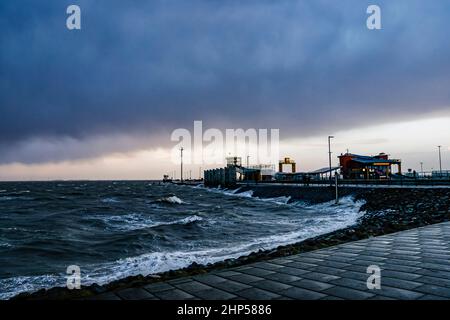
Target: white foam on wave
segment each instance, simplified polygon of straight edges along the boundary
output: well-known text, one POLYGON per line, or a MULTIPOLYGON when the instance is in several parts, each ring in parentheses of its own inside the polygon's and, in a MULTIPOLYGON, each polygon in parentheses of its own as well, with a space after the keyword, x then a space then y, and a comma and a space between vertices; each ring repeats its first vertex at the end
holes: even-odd
POLYGON ((121 201, 115 198, 105 198, 100 200, 102 201, 100 202, 107 203, 118 203, 121 201))
POLYGON ((164 197, 159 199, 158 201, 160 202, 164 202, 174 204, 184 204, 185 202, 176 196, 167 196, 169 197, 164 197))
POLYGON ((106 215, 88 216, 84 219, 96 219, 101 221, 106 224, 107 228, 112 230, 123 231, 131 231, 144 229, 161 226, 168 225, 174 225, 178 224, 183 225, 197 221, 202 221, 203 219, 201 216, 193 215, 171 221, 153 221, 148 215, 144 214, 136 213, 131 214, 121 215, 106 215))
POLYGON ((50 288, 58 286, 63 286, 65 283, 65 275, 59 275, 61 276, 53 275, 29 276, 21 276, 12 278, 0 279, 0 286, 1 289, 0 294, 0 299, 5 300, 10 298, 22 292, 33 292, 43 288, 50 288))
POLYGON ((5 242, 0 242, 0 248, 10 248, 13 246, 9 243, 5 242))
POLYGON ((205 188, 205 190, 212 192, 218 193, 229 196, 246 198, 253 199, 257 201, 269 202, 272 203, 282 205, 287 205, 291 199, 291 197, 289 196, 283 196, 271 198, 265 198, 255 197, 253 196, 254 192, 253 190, 243 191, 245 192, 238 192, 242 189, 240 187, 234 190, 233 190, 217 188, 205 188))
POLYGON ((277 204, 284 205, 288 204, 291 198, 290 196, 280 196, 282 197, 268 198, 262 198, 256 197, 255 199, 267 202, 271 202, 277 204))

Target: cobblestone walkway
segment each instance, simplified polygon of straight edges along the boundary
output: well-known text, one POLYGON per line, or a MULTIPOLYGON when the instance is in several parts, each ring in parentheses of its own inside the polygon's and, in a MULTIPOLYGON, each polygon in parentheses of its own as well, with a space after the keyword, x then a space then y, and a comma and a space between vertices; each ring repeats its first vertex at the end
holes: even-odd
POLYGON ((319 250, 223 270, 219 270, 203 275, 181 278, 164 282, 150 284, 140 288, 132 288, 100 294, 93 299, 121 300, 152 299, 188 300, 197 299, 330 299, 450 299, 450 222, 438 224, 340 245, 319 250), (368 290, 367 285, 367 267, 375 264, 381 268, 381 289, 368 290))

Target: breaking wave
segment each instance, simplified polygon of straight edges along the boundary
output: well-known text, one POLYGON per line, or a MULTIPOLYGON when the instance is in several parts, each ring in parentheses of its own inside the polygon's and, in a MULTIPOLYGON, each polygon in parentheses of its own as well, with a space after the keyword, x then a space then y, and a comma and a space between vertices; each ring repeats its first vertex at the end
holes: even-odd
POLYGON ((181 199, 176 196, 173 195, 173 196, 164 197, 157 200, 159 202, 163 202, 173 204, 184 204, 185 202, 181 200, 181 199))
POLYGON ((198 221, 202 221, 204 219, 202 217, 195 215, 190 216, 183 218, 170 221, 153 221, 149 216, 145 214, 133 213, 133 214, 110 216, 102 215, 98 216, 92 216, 88 218, 97 220, 105 224, 109 230, 125 231, 129 231, 138 230, 157 227, 169 225, 184 225, 198 221))

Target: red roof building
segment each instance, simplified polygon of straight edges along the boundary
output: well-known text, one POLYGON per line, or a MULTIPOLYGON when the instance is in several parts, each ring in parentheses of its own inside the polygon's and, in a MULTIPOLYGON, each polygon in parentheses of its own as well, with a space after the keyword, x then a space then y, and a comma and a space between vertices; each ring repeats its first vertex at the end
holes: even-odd
POLYGON ((395 159, 388 159, 388 154, 381 153, 375 156, 365 156, 347 153, 338 157, 340 161, 341 171, 344 179, 389 179, 392 175, 392 165, 398 165, 398 174, 401 174, 401 160, 395 159))

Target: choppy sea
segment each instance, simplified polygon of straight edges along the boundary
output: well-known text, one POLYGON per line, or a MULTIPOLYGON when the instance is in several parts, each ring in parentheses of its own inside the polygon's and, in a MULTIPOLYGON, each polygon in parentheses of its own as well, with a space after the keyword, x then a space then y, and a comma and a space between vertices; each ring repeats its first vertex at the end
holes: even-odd
POLYGON ((66 267, 77 264, 81 270, 81 284, 86 285, 94 283, 103 284, 132 275, 145 275, 185 267, 194 262, 201 264, 211 263, 248 254, 254 250, 275 248, 280 245, 290 244, 352 225, 362 214, 359 210, 363 203, 353 201, 352 197, 344 198, 337 207, 333 202, 313 205, 292 201, 288 198, 260 199, 252 196, 251 191, 241 193, 237 190, 224 190, 141 181, 131 182, 95 181, 89 182, 18 182, 0 183, 0 299, 7 299, 21 292, 66 285, 66 267))

